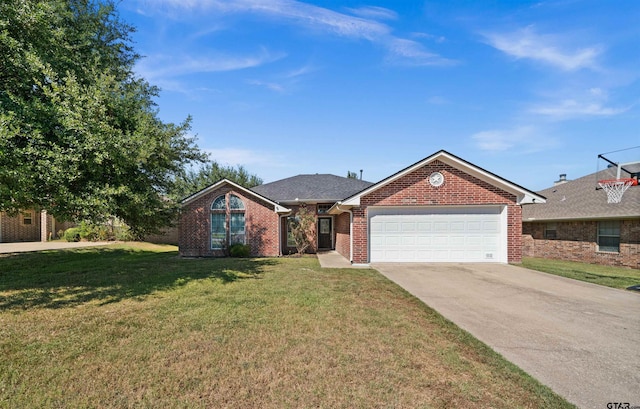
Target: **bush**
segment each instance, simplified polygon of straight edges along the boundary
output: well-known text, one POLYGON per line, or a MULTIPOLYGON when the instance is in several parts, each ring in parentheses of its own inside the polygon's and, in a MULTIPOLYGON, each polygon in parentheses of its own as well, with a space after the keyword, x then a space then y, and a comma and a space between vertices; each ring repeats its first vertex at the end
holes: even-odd
POLYGON ((238 244, 233 244, 230 248, 229 252, 231 257, 239 257, 237 258, 248 257, 250 254, 250 247, 249 245, 237 243, 238 244))
POLYGON ((120 241, 132 241, 134 238, 128 226, 124 225, 120 226, 118 226, 114 228, 114 236, 115 240, 120 241))
POLYGON ((64 239, 68 242, 76 242, 80 241, 81 237, 80 236, 80 229, 76 227, 75 227, 67 229, 64 233, 64 239))

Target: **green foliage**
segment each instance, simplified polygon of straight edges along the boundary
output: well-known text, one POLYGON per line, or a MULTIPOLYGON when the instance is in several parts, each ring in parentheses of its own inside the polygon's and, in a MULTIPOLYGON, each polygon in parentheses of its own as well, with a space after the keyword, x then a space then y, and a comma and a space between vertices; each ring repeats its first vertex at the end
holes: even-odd
POLYGON ((162 123, 153 100, 158 94, 158 89, 133 74, 133 66, 140 56, 132 48, 130 35, 135 29, 120 21, 112 0, 4 0, 0 5, 0 210, 11 211, 36 207, 46 209, 58 219, 104 221, 110 214, 127 222, 135 236, 156 231, 174 218, 178 205, 166 198, 177 176, 188 163, 205 159, 190 137, 186 136, 190 126, 190 117, 179 125, 162 123))
POLYGON ((248 257, 250 254, 250 246, 245 244, 236 243, 231 246, 229 250, 230 256, 240 258, 244 257, 248 257))
POLYGON ((76 242, 80 241, 81 237, 80 236, 80 229, 76 227, 74 227, 67 229, 64 233, 64 240, 68 242, 76 242))
POLYGON ((297 211, 294 219, 292 219, 291 231, 295 242, 298 255, 304 254, 313 242, 315 221, 316 221, 315 214, 304 204, 302 204, 297 211))
POLYGON ((358 179, 358 176, 356 172, 348 171, 347 174, 347 178, 354 179, 358 179))
POLYGON ((176 177, 175 183, 171 192, 171 197, 177 201, 179 201, 225 178, 234 182, 244 187, 250 188, 264 183, 257 175, 251 174, 242 166, 235 167, 229 166, 220 166, 216 161, 211 161, 196 171, 192 170, 184 172, 176 177))

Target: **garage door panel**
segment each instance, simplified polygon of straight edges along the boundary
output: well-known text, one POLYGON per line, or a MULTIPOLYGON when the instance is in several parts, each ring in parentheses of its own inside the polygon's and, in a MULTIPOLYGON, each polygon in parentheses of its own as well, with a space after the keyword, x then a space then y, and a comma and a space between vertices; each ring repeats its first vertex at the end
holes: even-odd
POLYGON ((497 206, 478 208, 381 208, 370 209, 370 261, 430 261, 434 262, 455 261, 506 261, 506 218, 501 217, 502 208, 497 206))

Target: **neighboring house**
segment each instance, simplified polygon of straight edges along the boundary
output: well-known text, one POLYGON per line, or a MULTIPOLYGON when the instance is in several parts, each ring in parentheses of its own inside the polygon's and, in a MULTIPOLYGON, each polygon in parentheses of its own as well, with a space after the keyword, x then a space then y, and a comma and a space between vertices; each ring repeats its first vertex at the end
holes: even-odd
POLYGON ((17 242, 46 241, 56 236, 58 231, 63 231, 72 226, 72 223, 62 222, 56 221, 54 217, 45 212, 41 212, 31 209, 22 211, 15 215, 10 215, 0 211, 0 243, 5 242, 17 242))
POLYGON ((554 186, 539 192, 547 198, 546 203, 527 206, 523 208, 523 256, 528 257, 537 257, 585 262, 589 263, 640 268, 640 187, 632 186, 624 194, 620 203, 607 203, 607 195, 604 190, 596 189, 598 180, 615 179, 615 168, 610 168, 568 182, 563 178, 554 186))
POLYGON ((184 200, 179 229, 180 254, 184 256, 224 256, 229 243, 248 243, 254 256, 276 256, 291 253, 294 249, 289 232, 289 222, 302 202, 314 210, 317 218, 313 250, 334 249, 355 264, 386 261, 401 262, 521 262, 522 204, 544 202, 545 198, 445 151, 440 151, 374 184, 332 175, 301 175, 248 189, 227 180, 220 181, 184 200))

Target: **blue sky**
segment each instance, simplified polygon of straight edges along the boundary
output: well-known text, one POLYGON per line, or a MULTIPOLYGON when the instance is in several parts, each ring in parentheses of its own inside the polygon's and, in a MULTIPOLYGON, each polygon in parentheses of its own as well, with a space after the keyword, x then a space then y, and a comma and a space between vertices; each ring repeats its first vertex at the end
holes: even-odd
MULTIPOLYGON (((348 170, 363 173, 364 179, 375 182, 442 149, 530 189, 538 190, 551 186, 561 172, 571 179, 597 171, 597 154, 640 145, 640 2, 634 0, 460 1, 124 0, 118 5, 122 19, 138 28, 133 37, 137 51, 145 56, 136 67, 137 73, 162 89, 158 101, 161 119, 178 123, 191 114, 198 145, 220 164, 242 165, 268 182, 302 173, 330 173, 346 176, 348 170)), ((634 159, 640 160, 640 150, 633 150, 634 159)))

